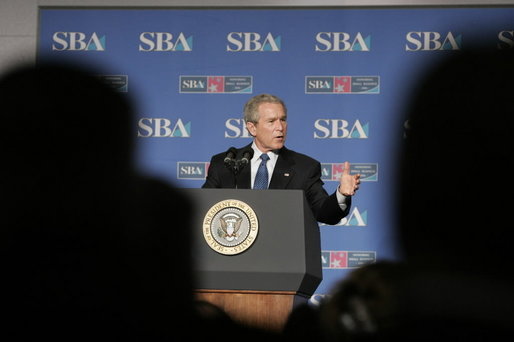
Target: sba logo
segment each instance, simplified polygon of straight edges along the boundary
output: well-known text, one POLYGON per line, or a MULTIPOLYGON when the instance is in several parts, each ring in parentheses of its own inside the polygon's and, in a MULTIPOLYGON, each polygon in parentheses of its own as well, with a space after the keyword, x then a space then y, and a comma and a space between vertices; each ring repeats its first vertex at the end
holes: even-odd
POLYGON ((351 226, 357 226, 361 227, 363 226, 367 226, 367 211, 363 211, 362 214, 357 207, 355 207, 350 214, 350 215, 344 218, 340 221, 338 225, 351 226))
POLYGON ((180 118, 173 124, 171 120, 164 118, 141 118, 138 123, 138 137, 144 137, 142 138, 153 137, 162 138, 167 137, 172 138, 176 137, 189 138, 191 135, 191 122, 184 124, 180 118))
POLYGON ((360 139, 367 139, 369 132, 369 123, 362 125, 359 120, 356 120, 351 127, 348 121, 340 119, 317 119, 314 124, 316 130, 314 133, 314 138, 318 139, 337 138, 342 138, 351 139, 355 138, 360 139))
POLYGON ((259 33, 253 32, 232 32, 227 35, 228 44, 226 45, 227 51, 234 52, 258 52, 269 51, 276 52, 280 51, 281 47, 281 36, 275 37, 270 33, 263 37, 259 33))
POLYGON ((140 34, 140 38, 139 51, 148 52, 155 51, 159 52, 180 51, 192 51, 193 42, 193 38, 191 35, 187 39, 182 32, 175 39, 172 33, 166 32, 144 32, 140 34))
POLYGON ((100 37, 95 33, 93 33, 89 36, 82 32, 54 32, 53 37, 52 51, 105 51, 105 36, 100 37))
POLYGON ((205 92, 207 88, 207 82, 205 78, 206 77, 201 77, 193 78, 193 77, 182 79, 182 76, 180 82, 180 87, 181 91, 184 90, 188 90, 192 92, 198 91, 205 92))
MULTIPOLYGON (((355 207, 348 216, 344 218, 336 224, 331 226, 350 226, 363 227, 367 226, 367 210, 362 211, 362 212, 356 207, 355 207)), ((326 224, 320 223, 320 226, 327 226, 326 224)))
POLYGON ((449 50, 461 50, 461 34, 455 37, 452 32, 448 32, 444 38, 439 32, 410 32, 406 34, 407 43, 405 46, 405 51, 426 51, 449 50))
POLYGON ((177 162, 177 179, 193 179, 202 180, 206 178, 206 176, 209 164, 208 162, 177 162))
POLYGON ((244 119, 240 119, 232 118, 227 120, 226 119, 225 126, 226 128, 224 137, 227 138, 249 138, 251 137, 245 125, 244 119))
POLYGON ((498 49, 502 50, 505 49, 513 49, 514 47, 514 30, 510 31, 503 31, 499 32, 498 36, 499 42, 497 45, 498 49))
POLYGON ((345 32, 319 32, 316 36, 317 43, 315 47, 315 51, 325 52, 330 51, 340 52, 343 51, 370 51, 371 45, 371 36, 363 37, 361 33, 358 33, 353 37, 349 34, 345 32))

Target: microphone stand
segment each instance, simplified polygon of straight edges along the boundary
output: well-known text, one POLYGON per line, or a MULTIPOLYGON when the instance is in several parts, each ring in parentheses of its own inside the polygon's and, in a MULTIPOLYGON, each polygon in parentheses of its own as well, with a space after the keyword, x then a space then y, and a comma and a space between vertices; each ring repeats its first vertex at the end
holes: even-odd
POLYGON ((237 187, 238 182, 237 182, 239 174, 246 165, 248 163, 245 163, 240 160, 234 160, 233 167, 232 165, 232 170, 234 175, 235 181, 235 188, 238 189, 238 185, 237 187))
POLYGON ((242 169, 249 163, 246 161, 245 161, 233 159, 228 163, 226 163, 227 168, 229 168, 234 176, 235 188, 236 189, 238 189, 237 183, 239 173, 243 170, 242 169))
POLYGON ((228 157, 229 153, 233 153, 234 157, 230 157, 225 159, 225 166, 234 174, 235 189, 239 189, 237 185, 238 175, 241 171, 250 161, 253 156, 253 149, 248 149, 243 152, 243 156, 240 160, 235 158, 235 149, 231 148, 227 154, 228 157))

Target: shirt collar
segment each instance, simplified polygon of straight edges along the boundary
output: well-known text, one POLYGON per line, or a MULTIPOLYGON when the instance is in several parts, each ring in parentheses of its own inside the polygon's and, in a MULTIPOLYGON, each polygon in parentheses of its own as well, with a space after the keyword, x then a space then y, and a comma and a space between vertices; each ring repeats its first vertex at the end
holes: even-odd
MULTIPOLYGON (((251 146, 254 151, 254 154, 252 158, 252 162, 253 162, 257 161, 260 157, 262 153, 258 148, 255 143, 255 141, 254 140, 251 146)), ((279 152, 279 150, 273 150, 267 153, 270 158, 270 162, 271 160, 274 164, 278 158, 279 152)))

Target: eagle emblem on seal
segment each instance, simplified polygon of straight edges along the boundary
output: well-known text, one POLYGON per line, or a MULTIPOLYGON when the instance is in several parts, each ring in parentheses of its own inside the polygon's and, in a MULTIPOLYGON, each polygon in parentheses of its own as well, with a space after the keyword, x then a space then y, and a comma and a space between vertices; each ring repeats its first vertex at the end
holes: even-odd
POLYGON ((228 213, 220 217, 220 224, 221 232, 219 229, 219 235, 228 241, 232 241, 239 237, 239 231, 243 218, 237 214, 232 212, 233 213, 228 213))
POLYGON ((259 229, 258 219, 256 214, 250 206, 244 202, 234 199, 227 199, 216 203, 206 212, 202 227, 204 237, 207 244, 216 252, 225 255, 234 255, 242 253, 252 246, 256 240, 259 229))

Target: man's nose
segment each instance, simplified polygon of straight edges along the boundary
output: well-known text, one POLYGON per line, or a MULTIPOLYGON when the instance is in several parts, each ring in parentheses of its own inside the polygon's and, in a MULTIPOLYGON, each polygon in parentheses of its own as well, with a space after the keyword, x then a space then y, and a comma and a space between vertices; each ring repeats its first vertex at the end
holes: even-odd
POLYGON ((285 128, 285 122, 281 121, 282 120, 277 120, 275 125, 275 129, 278 130, 283 131, 285 128))

